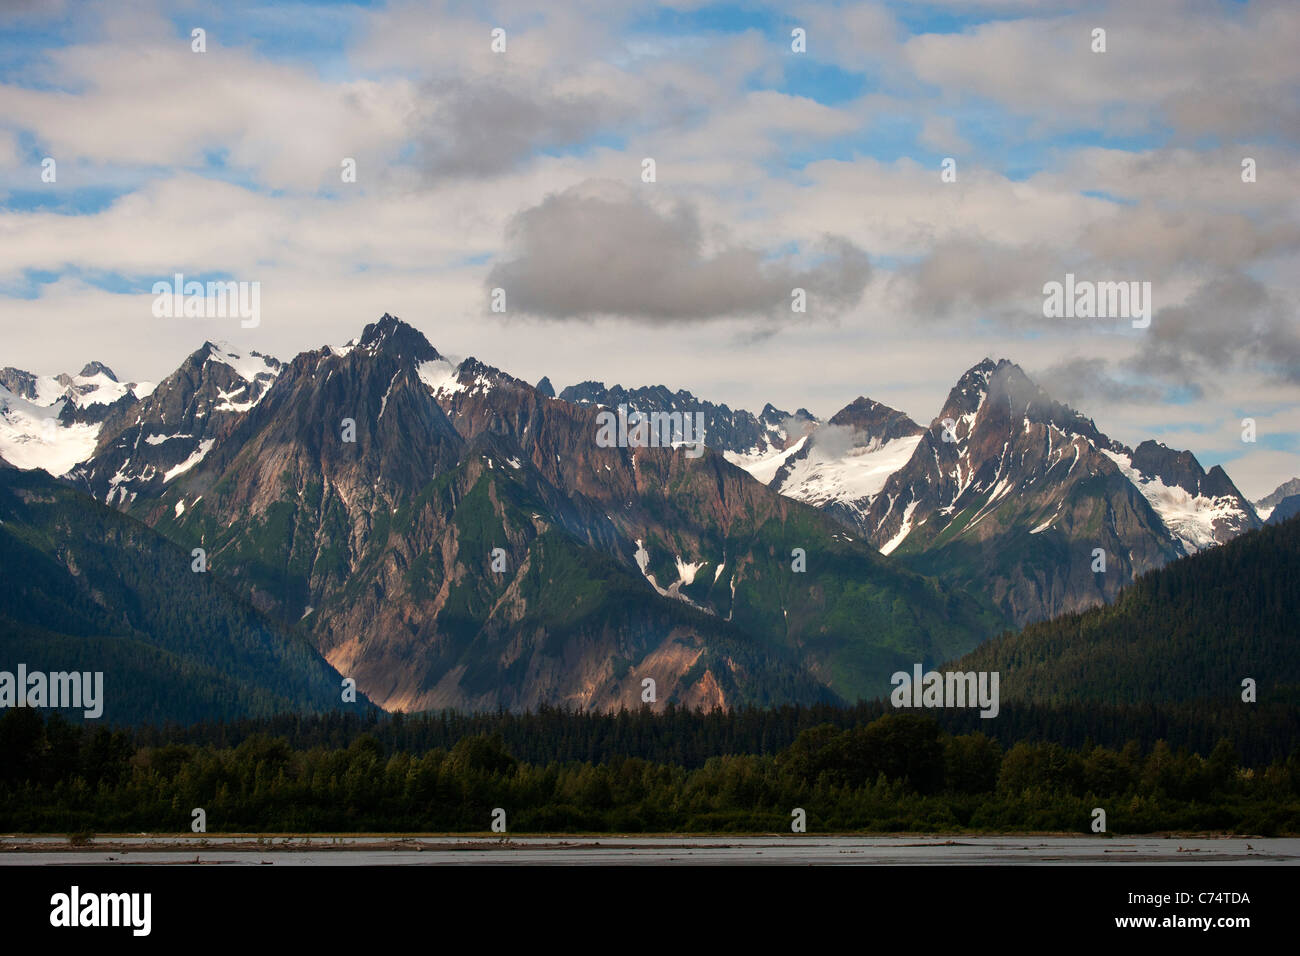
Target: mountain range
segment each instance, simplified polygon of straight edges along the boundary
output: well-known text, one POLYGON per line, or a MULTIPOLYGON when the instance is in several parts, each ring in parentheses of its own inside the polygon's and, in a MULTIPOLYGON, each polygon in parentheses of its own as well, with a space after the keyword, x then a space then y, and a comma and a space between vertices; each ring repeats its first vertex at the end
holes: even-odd
MULTIPOLYGON (((1222 542, 1263 524, 1253 505, 1218 465, 1205 472, 1192 453, 1147 440, 1133 450, 1101 433, 1093 422, 1052 399, 1011 362, 986 359, 964 373, 928 427, 883 404, 862 396, 822 423, 805 411, 791 417, 767 407, 762 417, 728 413, 749 425, 740 441, 728 441, 732 431, 706 434, 706 443, 722 449, 726 458, 778 493, 815 506, 901 564, 988 596, 1013 623, 1022 624, 1112 600, 1134 577, 1174 559, 1222 542), (1094 572, 1097 547, 1105 552, 1105 572, 1094 572), (763 443, 749 437, 762 426, 763 443), (776 417, 794 428, 773 427, 776 417)), ((687 393, 650 389, 606 389, 587 382, 572 394, 596 405, 623 404, 642 412, 697 406, 687 393)))
POLYGON ((1006 628, 1111 602, 1138 575, 1261 527, 1261 515, 1218 466, 1205 472, 1192 454, 1147 441, 1130 450, 1051 398, 1011 362, 983 360, 962 376, 929 426, 863 396, 823 421, 806 410, 736 410, 663 387, 529 384, 473 358, 452 363, 410 325, 386 314, 350 343, 303 352, 288 362, 207 342, 157 386, 121 385, 104 365, 47 380, 10 368, 0 376, 0 461, 59 475, 61 494, 80 494, 78 509, 116 513, 174 547, 182 560, 202 548, 212 579, 284 641, 306 639, 332 668, 387 710, 534 708, 543 703, 602 709, 668 701, 706 707, 787 701, 849 701, 879 694, 882 673, 958 658, 1006 628), (700 413, 707 446, 697 458, 670 447, 604 447, 596 440, 601 412, 619 406, 642 412, 700 413))

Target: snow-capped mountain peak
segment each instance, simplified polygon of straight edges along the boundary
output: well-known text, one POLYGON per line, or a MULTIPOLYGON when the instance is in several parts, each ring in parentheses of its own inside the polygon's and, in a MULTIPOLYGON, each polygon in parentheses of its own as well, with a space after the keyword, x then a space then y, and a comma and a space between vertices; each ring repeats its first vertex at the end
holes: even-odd
POLYGON ((278 360, 253 350, 244 351, 236 348, 226 341, 212 342, 205 342, 205 347, 209 350, 205 362, 217 362, 227 365, 233 369, 240 378, 250 383, 262 377, 274 378, 282 370, 282 365, 278 360))
POLYGON ((91 360, 76 376, 65 373, 41 376, 13 367, 0 369, 0 453, 18 468, 41 468, 55 476, 63 475, 93 451, 103 422, 118 409, 133 404, 154 387, 152 383, 122 383, 107 365, 91 360))
MULTIPOLYGON (((865 514, 891 475, 911 458, 925 430, 902 412, 864 397, 859 397, 822 424, 818 425, 786 453, 768 481, 771 487, 793 498, 830 511, 855 528, 858 524, 852 518, 865 514)), ((762 475, 751 470, 761 481, 762 475)))
POLYGON ((1121 446, 1103 451, 1141 492, 1159 516, 1173 538, 1187 554, 1227 540, 1260 524, 1253 507, 1233 484, 1221 467, 1216 465, 1207 474, 1190 451, 1179 451, 1149 439, 1132 451, 1121 446))
POLYGON ((206 342, 186 359, 176 371, 155 386, 140 389, 135 401, 118 406, 105 418, 93 444, 93 454, 82 455, 82 463, 68 472, 69 477, 86 487, 93 495, 113 505, 133 501, 146 487, 163 486, 197 465, 223 436, 263 399, 285 367, 278 359, 224 342, 206 342))

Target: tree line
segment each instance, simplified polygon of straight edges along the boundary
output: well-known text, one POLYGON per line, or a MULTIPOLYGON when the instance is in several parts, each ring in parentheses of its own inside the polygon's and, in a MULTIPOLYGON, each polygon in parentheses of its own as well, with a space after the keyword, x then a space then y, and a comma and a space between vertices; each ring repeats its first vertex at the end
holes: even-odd
MULTIPOLYGON (((787 744, 769 752, 714 754, 695 766, 625 754, 589 759, 530 761, 513 752, 500 730, 466 733, 450 745, 421 749, 397 744, 408 721, 376 720, 344 743, 296 744, 290 736, 253 732, 236 743, 141 740, 129 732, 75 725, 25 708, 0 718, 0 830, 8 832, 189 832, 192 809, 204 808, 209 832, 486 832, 494 808, 505 809, 508 832, 789 832, 792 810, 805 810, 809 832, 876 832, 1033 831, 1090 832, 1094 808, 1106 810, 1107 832, 1220 831, 1266 835, 1300 833, 1300 748, 1265 765, 1245 766, 1235 745, 1224 737, 1204 754, 1160 739, 1147 748, 1134 739, 1112 748, 1087 741, 1075 748, 1044 740, 1000 741, 979 731, 951 733, 930 715, 888 713, 847 728, 825 721, 800 729, 787 744)), ((548 715, 563 727, 563 711, 548 715)))

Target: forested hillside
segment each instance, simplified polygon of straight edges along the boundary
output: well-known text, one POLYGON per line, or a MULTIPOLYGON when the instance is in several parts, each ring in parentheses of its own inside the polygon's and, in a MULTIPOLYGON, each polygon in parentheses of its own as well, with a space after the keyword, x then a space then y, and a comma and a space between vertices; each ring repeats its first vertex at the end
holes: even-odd
MULTIPOLYGON (((292 710, 309 713, 368 704, 343 704, 339 676, 305 640, 272 624, 216 581, 212 574, 194 572, 191 555, 146 526, 37 471, 0 470, 0 656, 0 669, 12 672, 20 662, 31 671, 102 671, 104 675, 104 723, 189 722, 265 715, 292 710)), ((80 710, 67 715, 79 720, 80 710)))
POLYGON ((1249 533, 1140 577, 1111 605, 1042 622, 992 640, 956 662, 959 669, 999 671, 1002 699, 1043 703, 1103 702, 1113 704, 1144 705, 1199 701, 1242 702, 1243 679, 1255 680, 1259 703, 1296 695, 1300 682, 1300 626, 1295 615, 1300 603, 1300 518, 1249 533))

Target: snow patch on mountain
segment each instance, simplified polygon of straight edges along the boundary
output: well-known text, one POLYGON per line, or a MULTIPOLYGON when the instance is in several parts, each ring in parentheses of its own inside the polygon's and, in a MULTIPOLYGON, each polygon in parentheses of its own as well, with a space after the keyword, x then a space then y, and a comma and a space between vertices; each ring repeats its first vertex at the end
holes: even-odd
POLYGON ((906 538, 912 529, 912 518, 919 502, 914 500, 906 506, 901 526, 897 534, 880 548, 880 554, 890 555, 906 538))
POLYGON ((150 393, 155 386, 151 383, 120 383, 108 367, 98 362, 90 362, 76 375, 65 374, 38 376, 18 369, 6 368, 0 374, 0 411, 0 454, 18 468, 42 468, 55 477, 66 474, 79 462, 93 453, 108 407, 125 398, 137 399, 150 393))
POLYGON ((253 351, 244 354, 233 348, 230 344, 224 342, 209 343, 210 347, 206 362, 218 362, 228 365, 245 381, 252 382, 259 376, 277 376, 281 368, 276 360, 253 351))
POLYGON ((674 557, 677 579, 665 589, 658 583, 654 574, 648 571, 650 556, 641 539, 635 539, 637 549, 634 554, 634 559, 643 576, 656 592, 662 596, 677 599, 712 614, 711 610, 698 604, 680 592, 681 588, 692 584, 698 571, 708 563, 703 561, 697 563, 687 562, 679 555, 674 557))
POLYGON ((164 476, 164 483, 170 482, 171 480, 189 470, 203 460, 214 445, 216 439, 206 439, 200 442, 199 446, 189 457, 166 472, 164 476))
POLYGON ((435 396, 449 396, 461 392, 471 395, 485 395, 497 384, 485 374, 477 374, 467 383, 461 381, 461 370, 465 363, 454 365, 445 359, 440 358, 419 363, 417 374, 435 396))
POLYGON ((692 563, 684 561, 680 556, 675 556, 675 563, 678 576, 677 587, 689 586, 693 583, 698 570, 704 567, 707 562, 702 562, 692 563))
POLYGON ((0 456, 20 469, 42 468, 53 476, 62 476, 94 451, 100 424, 80 423, 65 425, 58 420, 62 399, 47 407, 22 399, 0 385, 0 456))
POLYGON ((443 359, 436 359, 420 363, 417 369, 418 378, 436 395, 441 394, 453 394, 466 388, 458 381, 458 367, 443 359))
POLYGON ((1134 467, 1128 455, 1106 449, 1100 450, 1116 464, 1122 473, 1137 487, 1161 519, 1173 538, 1190 553, 1216 544, 1215 525, 1216 520, 1235 518, 1240 512, 1237 500, 1228 496, 1213 497, 1193 494, 1178 486, 1170 487, 1157 476, 1145 477, 1134 467))
POLYGON ((65 390, 67 397, 76 407, 83 408, 98 404, 110 405, 129 393, 133 394, 130 385, 118 382, 102 371, 90 376, 81 375, 72 377, 71 384, 65 390))
POLYGON ((752 449, 745 453, 723 451, 724 458, 730 463, 744 470, 757 480, 767 485, 784 463, 801 449, 807 441, 807 436, 803 436, 792 445, 784 450, 771 446, 764 450, 752 449))
POLYGON ((215 411, 224 411, 245 412, 254 407, 260 399, 260 397, 243 402, 235 402, 234 397, 247 392, 248 386, 244 385, 227 392, 218 388, 218 398, 221 403, 215 406, 215 411))
POLYGON ((386 408, 387 402, 397 378, 402 373, 400 368, 394 374, 385 393, 382 398, 380 411, 377 419, 382 419, 386 408))
POLYGON ((1064 503, 1062 502, 1051 517, 1030 530, 1030 534, 1038 534, 1046 531, 1051 528, 1060 516, 1062 508, 1064 503))
POLYGON ((923 438, 919 434, 882 442, 878 438, 866 446, 851 448, 842 456, 823 456, 815 440, 806 457, 793 462, 789 474, 778 489, 781 493, 814 506, 822 506, 833 501, 848 503, 862 501, 864 507, 882 491, 889 477, 909 461, 923 438))

